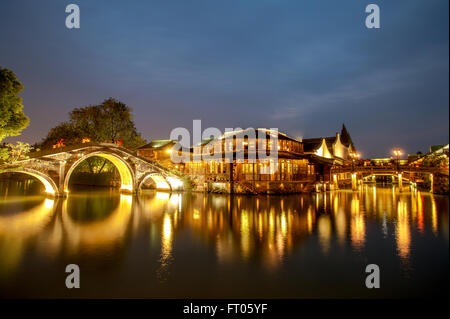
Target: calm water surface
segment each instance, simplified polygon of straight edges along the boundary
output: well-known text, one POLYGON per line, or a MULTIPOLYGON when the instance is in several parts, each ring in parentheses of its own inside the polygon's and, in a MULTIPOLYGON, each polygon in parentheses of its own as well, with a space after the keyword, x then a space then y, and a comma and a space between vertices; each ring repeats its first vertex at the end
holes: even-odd
POLYGON ((54 200, 37 195, 23 196, 23 189, 32 194, 33 187, 19 182, 8 186, 0 184, 0 269, 0 297, 141 297, 182 298, 245 297, 370 298, 425 297, 448 292, 449 276, 449 197, 413 191, 399 192, 396 188, 365 186, 358 192, 347 191, 285 196, 235 196, 192 193, 171 194, 151 191, 137 197, 121 195, 114 191, 72 193, 67 199, 54 200), (65 286, 65 266, 71 263, 79 264, 81 271, 81 289, 68 290, 65 286), (381 272, 381 289, 365 289, 365 266, 372 263, 379 265, 381 272))

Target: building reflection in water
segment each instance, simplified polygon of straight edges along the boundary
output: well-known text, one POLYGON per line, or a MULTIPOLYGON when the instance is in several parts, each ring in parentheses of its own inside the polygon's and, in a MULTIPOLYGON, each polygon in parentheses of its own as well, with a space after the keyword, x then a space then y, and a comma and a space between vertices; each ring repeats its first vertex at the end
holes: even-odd
POLYGON ((98 195, 72 195, 63 200, 40 199, 34 202, 34 206, 12 210, 13 204, 6 201, 0 205, 0 275, 9 274, 19 267, 25 252, 30 249, 38 249, 40 254, 49 258, 60 256, 110 256, 109 260, 125 256, 129 243, 143 233, 147 235, 149 248, 160 250, 156 275, 161 282, 170 278, 170 268, 176 260, 179 247, 184 247, 182 242, 176 242, 181 233, 192 235, 194 241, 213 249, 218 263, 225 264, 237 261, 248 262, 257 262, 270 270, 275 270, 295 251, 308 244, 317 241, 322 249, 317 253, 328 257, 338 246, 341 251, 360 252, 366 248, 369 229, 381 230, 386 236, 379 235, 378 240, 389 240, 388 232, 395 233, 395 242, 398 258, 406 262, 411 256, 412 231, 440 233, 445 231, 448 238, 448 201, 437 201, 433 195, 420 192, 400 192, 395 188, 377 188, 364 186, 357 192, 343 190, 324 194, 310 194, 281 196, 239 196, 214 194, 149 192, 137 197, 116 194, 98 195), (447 214, 447 223, 440 224, 442 214, 447 214))
POLYGON ((323 253, 327 254, 330 248, 330 243, 332 234, 332 230, 330 216, 324 214, 324 215, 319 216, 318 221, 318 228, 319 240, 322 247, 323 253))

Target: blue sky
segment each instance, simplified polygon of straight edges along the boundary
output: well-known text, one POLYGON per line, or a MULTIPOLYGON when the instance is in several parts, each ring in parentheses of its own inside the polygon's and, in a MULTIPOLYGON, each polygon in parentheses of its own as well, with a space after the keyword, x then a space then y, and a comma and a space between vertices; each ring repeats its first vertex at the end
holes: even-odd
POLYGON ((41 141, 51 127, 67 119, 68 112, 75 107, 99 103, 111 95, 133 108, 137 128, 147 140, 168 138, 171 130, 179 126, 191 128, 193 119, 201 119, 204 127, 276 127, 294 137, 333 136, 345 122, 356 145, 365 157, 387 156, 393 147, 402 147, 406 153, 425 152, 431 144, 448 143, 449 137, 449 7, 448 0, 343 0, 285 1, 281 0, 101 1, 43 1, 1 0, 0 5, 0 66, 12 69, 26 87, 22 94, 26 114, 32 119, 30 125, 18 139, 29 142, 41 141), (381 11, 381 29, 366 29, 365 24, 365 7, 370 3, 379 4, 381 11), (69 30, 65 26, 65 5, 77 3, 81 11, 81 28, 69 30))

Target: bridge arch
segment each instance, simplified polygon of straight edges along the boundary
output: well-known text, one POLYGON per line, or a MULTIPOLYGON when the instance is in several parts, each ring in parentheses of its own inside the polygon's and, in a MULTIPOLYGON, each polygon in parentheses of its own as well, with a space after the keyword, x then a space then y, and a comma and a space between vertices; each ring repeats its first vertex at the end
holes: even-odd
POLYGON ((163 176, 162 174, 153 172, 148 174, 143 177, 139 183, 137 191, 141 191, 144 184, 149 178, 153 179, 156 185, 156 189, 163 190, 175 191, 176 190, 182 190, 184 186, 184 183, 179 178, 172 176, 163 176))
POLYGON ((142 187, 146 181, 150 178, 154 181, 156 185, 156 189, 172 191, 172 186, 168 180, 165 177, 158 173, 149 173, 144 176, 139 183, 137 191, 142 191, 142 187))
POLYGON ((135 179, 133 170, 130 166, 124 159, 119 156, 115 154, 99 151, 87 154, 83 156, 72 164, 64 178, 64 192, 67 193, 69 192, 69 184, 70 178, 73 172, 78 165, 82 162, 88 158, 96 156, 104 158, 110 161, 117 169, 121 178, 121 185, 120 190, 124 192, 133 193, 134 191, 135 179))
POLYGON ((43 184, 45 189, 45 193, 48 195, 55 196, 60 196, 57 185, 55 183, 52 178, 51 178, 45 174, 35 170, 26 168, 18 168, 16 169, 7 169, 1 172, 2 173, 16 173, 25 174, 33 177, 37 179, 43 184))

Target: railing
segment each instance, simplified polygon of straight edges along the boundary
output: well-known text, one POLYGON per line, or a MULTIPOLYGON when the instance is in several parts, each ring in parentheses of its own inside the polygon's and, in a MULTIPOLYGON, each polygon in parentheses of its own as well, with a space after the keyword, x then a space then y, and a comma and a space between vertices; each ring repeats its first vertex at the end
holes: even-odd
POLYGON ((295 174, 282 174, 278 173, 272 174, 257 174, 253 175, 252 173, 244 174, 245 173, 240 173, 235 175, 235 179, 237 180, 256 181, 254 182, 263 181, 284 181, 286 182, 293 181, 291 182, 302 181, 300 182, 309 181, 312 179, 316 180, 316 175, 311 175, 299 173, 295 174))
MULTIPOLYGON (((250 173, 248 174, 240 173, 235 175, 234 173, 233 180, 237 182, 243 181, 250 182, 258 182, 273 181, 290 182, 288 181, 297 182, 313 182, 317 180, 317 175, 299 174, 292 174, 289 176, 285 176, 277 174, 273 175, 265 174, 256 174, 254 175, 250 173)), ((229 182, 230 178, 229 173, 208 173, 204 175, 206 182, 229 182)), ((202 175, 204 174, 196 174, 198 175, 202 175)))

